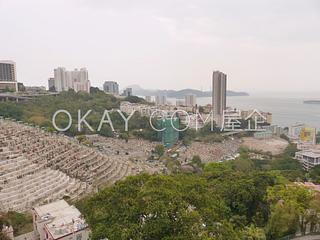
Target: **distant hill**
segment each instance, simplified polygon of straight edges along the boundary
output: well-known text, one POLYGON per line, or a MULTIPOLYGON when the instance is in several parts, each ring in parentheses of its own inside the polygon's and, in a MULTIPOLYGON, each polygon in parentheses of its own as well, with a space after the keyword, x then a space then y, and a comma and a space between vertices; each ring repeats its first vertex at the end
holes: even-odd
MULTIPOLYGON (((196 95, 196 97, 211 97, 212 95, 211 91, 203 91, 192 89, 172 90, 158 90, 144 89, 142 88, 138 85, 130 85, 132 86, 127 86, 133 89, 133 94, 139 96, 153 96, 164 95, 168 97, 169 98, 176 98, 181 99, 185 97, 185 95, 192 94, 196 95)), ((245 92, 241 92, 231 91, 227 90, 227 96, 249 96, 249 94, 245 92)))

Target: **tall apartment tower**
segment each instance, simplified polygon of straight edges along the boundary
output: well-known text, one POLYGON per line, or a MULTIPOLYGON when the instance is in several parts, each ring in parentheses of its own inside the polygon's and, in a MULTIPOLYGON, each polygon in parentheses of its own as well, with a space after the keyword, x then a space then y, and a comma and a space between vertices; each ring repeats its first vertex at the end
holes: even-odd
POLYGON ((133 96, 133 92, 132 88, 126 88, 126 90, 125 88, 122 94, 122 95, 126 97, 133 96))
POLYGON ((86 68, 81 68, 80 70, 76 69, 72 71, 68 71, 64 68, 63 67, 59 67, 59 68, 54 69, 54 87, 57 92, 67 91, 72 88, 75 92, 82 91, 90 93, 90 82, 88 79, 88 72, 86 68))
POLYGON ((113 94, 115 95, 119 95, 119 84, 117 82, 113 81, 105 81, 103 85, 103 90, 107 93, 113 94))
POLYGON ((16 74, 16 66, 15 62, 6 60, 0 60, 0 90, 4 90, 9 89, 14 91, 18 91, 18 84, 16 74))
POLYGON ((155 101, 156 105, 160 106, 168 104, 167 103, 167 99, 165 95, 159 95, 155 97, 155 101))
POLYGON ((188 94, 190 95, 186 95, 185 98, 185 105, 189 107, 193 107, 196 106, 196 96, 193 94, 188 94))
POLYGON ((213 113, 214 119, 219 127, 222 127, 223 121, 223 113, 226 108, 226 101, 227 75, 224 73, 219 71, 215 71, 213 72, 212 83, 213 90, 212 92, 213 94, 212 99, 213 113))

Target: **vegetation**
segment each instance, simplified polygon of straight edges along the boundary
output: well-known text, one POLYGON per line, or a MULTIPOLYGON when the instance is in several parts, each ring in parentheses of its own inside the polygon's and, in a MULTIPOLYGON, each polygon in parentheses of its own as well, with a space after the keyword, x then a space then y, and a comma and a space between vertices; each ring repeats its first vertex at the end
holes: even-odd
POLYGON ((152 104, 150 103, 149 103, 142 98, 135 96, 129 96, 125 98, 124 101, 127 101, 133 103, 149 104, 152 104))
MULTIPOLYGON (((33 219, 31 214, 27 213, 22 213, 12 212, 10 211, 5 214, 0 214, 0 232, 1 234, 1 227, 4 225, 8 226, 12 226, 14 231, 14 235, 17 236, 26 233, 31 232, 33 229, 33 219)), ((1 239, 1 235, 0 234, 0 239, 1 239)))
MULTIPOLYGON (((109 113, 114 129, 116 133, 112 131, 110 124, 106 123, 102 126, 101 131, 97 132, 101 120, 105 110, 119 109, 121 100, 111 95, 108 95, 96 88, 92 88, 91 94, 80 92, 76 93, 71 90, 68 92, 63 92, 57 96, 45 96, 34 99, 32 101, 20 102, 0 102, 0 111, 2 116, 34 124, 47 129, 50 131, 55 131, 52 122, 52 118, 55 112, 62 109, 66 110, 72 115, 72 123, 71 127, 65 134, 72 136, 97 133, 103 136, 111 137, 118 133, 125 139, 130 136, 134 136, 150 140, 157 140, 157 136, 149 125, 149 119, 140 115, 139 113, 135 113, 129 121, 129 133, 125 133, 125 123, 121 115, 117 111, 112 111, 109 113), (93 127, 93 132, 84 124, 82 130, 78 132, 78 110, 81 110, 81 116, 84 116, 89 110, 93 110, 86 118, 87 122, 93 127)), ((56 125, 61 128, 64 128, 68 125, 69 119, 65 114, 61 113, 56 118, 56 125)), ((144 100, 134 96, 125 98, 126 101, 135 102, 144 102, 144 100)))
MULTIPOLYGON (((250 152, 245 149, 241 149, 241 156, 234 161, 219 163, 211 163, 203 166, 199 157, 195 155, 191 164, 204 169, 195 173, 183 173, 174 170, 171 175, 150 175, 144 174, 128 178, 82 201, 77 204, 87 220, 92 230, 92 239, 100 239, 107 238, 111 240, 116 239, 162 239, 227 240, 248 239, 272 240, 281 238, 299 231, 304 234, 308 225, 312 231, 317 231, 316 227, 320 222, 317 214, 320 214, 320 196, 309 190, 291 183, 287 176, 287 171, 299 171, 303 173, 302 169, 295 165, 290 155, 295 147, 289 146, 284 154, 273 159, 267 168, 262 168, 258 162, 250 159, 250 152)), ((172 158, 169 162, 174 163, 172 158)))
MULTIPOLYGON (((193 141, 198 141, 208 143, 223 142, 225 138, 220 134, 220 129, 216 127, 215 122, 212 129, 211 128, 211 123, 207 123, 205 126, 197 131, 194 129, 187 129, 186 131, 180 132, 179 137, 185 145, 189 145, 193 141)), ((182 126, 181 129, 182 129, 186 126, 182 126)))
POLYGON ((320 165, 318 165, 313 168, 311 170, 309 174, 309 176, 313 181, 314 182, 318 184, 320 184, 320 165))
MULTIPOLYGON (((282 155, 275 156, 260 152, 251 152, 246 149, 241 149, 239 158, 233 161, 218 163, 203 164, 199 156, 194 156, 189 164, 194 171, 182 171, 181 163, 173 157, 166 156, 163 145, 157 145, 154 151, 165 163, 171 175, 153 175, 143 174, 131 177, 103 189, 99 192, 76 203, 90 225, 93 240, 107 239, 112 240, 146 240, 150 239, 169 240, 271 240, 280 239, 298 231, 305 233, 308 227, 311 232, 315 232, 320 221, 320 197, 312 191, 291 183, 298 180, 305 180, 306 176, 316 182, 320 182, 320 167, 315 167, 307 176, 293 156, 297 150, 295 146, 290 144, 282 155)), ((0 111, 2 115, 38 125, 54 132, 51 121, 52 115, 59 109, 64 109, 70 112, 74 120, 71 129, 65 133, 76 138, 85 145, 91 145, 85 135, 92 132, 86 126, 78 133, 76 124, 78 116, 77 110, 81 109, 82 115, 90 109, 94 110, 86 119, 93 128, 97 129, 104 111, 119 108, 120 100, 97 89, 92 89, 92 94, 69 92, 56 96, 47 96, 27 102, 16 103, 10 102, 0 103, 0 111)), ((151 129, 147 118, 135 114, 129 122, 129 132, 124 132, 124 121, 117 111, 110 114, 116 133, 112 131, 111 125, 105 124, 99 134, 106 136, 117 136, 126 140, 131 136, 155 140, 157 133, 151 129)), ((210 124, 197 132, 190 129, 181 133, 180 140, 187 144, 192 141, 221 142, 225 139, 220 135, 217 129, 210 131, 210 124)), ((0 224, 12 225, 17 235, 30 231, 32 224, 32 216, 12 212, 0 216, 0 224)), ((68 119, 60 115, 57 119, 57 125, 63 127, 67 125, 68 119)), ((129 97, 125 100, 133 102, 144 102, 136 97, 129 97)), ((0 235, 1 240, 4 236, 0 235)))

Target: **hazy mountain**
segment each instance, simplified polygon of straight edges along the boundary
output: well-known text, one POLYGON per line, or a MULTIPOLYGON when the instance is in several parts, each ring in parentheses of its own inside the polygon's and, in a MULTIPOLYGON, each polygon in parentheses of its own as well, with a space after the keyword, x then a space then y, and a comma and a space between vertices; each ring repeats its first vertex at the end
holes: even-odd
MULTIPOLYGON (((183 98, 186 96, 184 95, 192 94, 196 95, 198 97, 211 97, 212 95, 211 91, 203 91, 192 89, 172 90, 158 90, 144 89, 142 88, 138 85, 130 85, 132 86, 127 86, 133 89, 133 93, 134 95, 143 96, 157 96, 164 95, 168 97, 169 98, 183 98)), ((249 96, 249 94, 245 92, 241 92, 231 91, 227 90, 227 96, 249 96)))

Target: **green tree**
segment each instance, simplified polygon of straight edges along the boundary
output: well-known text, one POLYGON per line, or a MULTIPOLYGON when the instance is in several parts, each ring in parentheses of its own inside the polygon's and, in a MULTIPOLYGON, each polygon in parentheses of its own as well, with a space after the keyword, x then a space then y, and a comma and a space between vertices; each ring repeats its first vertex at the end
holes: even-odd
POLYGON ((199 168, 203 168, 203 166, 200 156, 196 155, 192 157, 194 158, 191 159, 191 163, 195 166, 199 168))
POLYGON ((243 239, 246 240, 266 240, 266 236, 263 229, 255 227, 255 226, 251 224, 250 226, 245 227, 244 231, 243 232, 243 239))
POLYGON ((273 187, 268 190, 268 200, 272 203, 271 212, 271 216, 268 223, 267 230, 267 234, 269 239, 276 239, 290 234, 294 234, 299 228, 302 233, 306 232, 306 227, 310 222, 309 215, 311 203, 315 196, 309 189, 295 185, 278 185, 273 187))
POLYGON ((160 157, 164 155, 165 151, 165 147, 163 145, 159 144, 160 145, 156 145, 155 150, 154 150, 156 154, 160 157))
POLYGON ((133 177, 130 177, 125 180, 103 190, 94 196, 79 203, 78 206, 86 218, 92 231, 92 235, 93 239, 98 239, 107 238, 111 240, 117 239, 160 239, 192 239, 196 240, 209 239, 215 240, 240 239, 240 234, 228 220, 228 209, 221 198, 213 191, 205 178, 190 174, 166 176, 157 175, 151 176, 146 174, 133 177))
POLYGON ((320 183, 320 165, 318 165, 314 167, 310 170, 309 175, 312 180, 316 183, 320 183))

